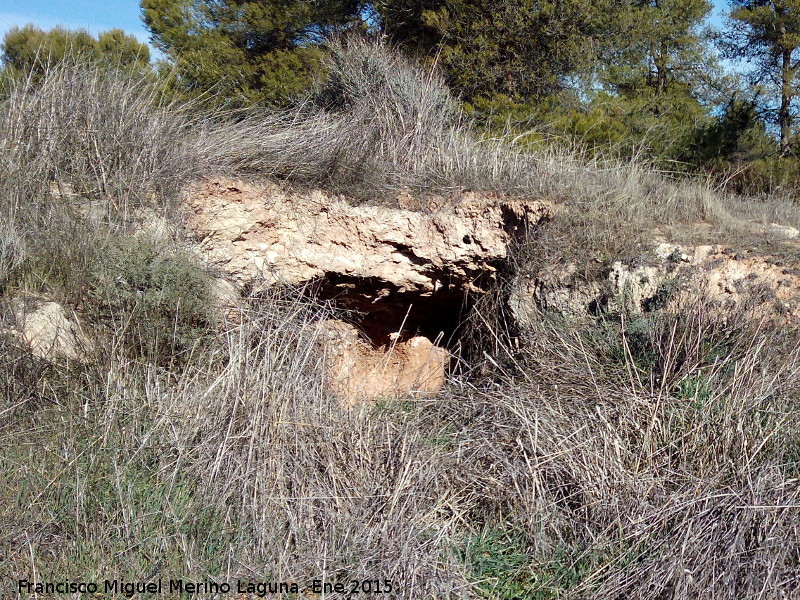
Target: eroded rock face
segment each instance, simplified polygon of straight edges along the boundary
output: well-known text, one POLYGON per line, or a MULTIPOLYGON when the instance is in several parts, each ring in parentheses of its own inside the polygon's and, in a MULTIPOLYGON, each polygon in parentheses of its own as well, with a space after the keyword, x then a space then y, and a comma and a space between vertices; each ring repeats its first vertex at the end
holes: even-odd
POLYGON ((756 317, 770 317, 800 319, 800 271, 786 266, 779 260, 752 250, 735 251, 720 245, 703 245, 690 247, 661 243, 655 249, 656 260, 651 264, 632 267, 615 262, 605 280, 590 282, 582 281, 575 276, 577 270, 574 265, 563 267, 554 266, 538 274, 518 279, 509 299, 509 304, 516 318, 523 323, 535 318, 535 313, 543 308, 574 318, 605 312, 622 312, 637 313, 659 308, 676 310, 698 299, 705 299, 723 309, 744 307, 756 317))
POLYGON ((187 194, 188 230, 202 256, 239 287, 258 290, 277 285, 305 286, 309 294, 331 301, 339 308, 359 314, 360 331, 347 324, 327 325, 330 354, 329 377, 337 393, 348 405, 367 398, 394 397, 410 392, 436 392, 445 382, 449 353, 431 340, 446 339, 456 330, 471 293, 487 291, 509 253, 512 242, 552 215, 552 206, 544 202, 465 194, 429 212, 374 206, 354 206, 318 191, 292 195, 273 183, 255 185, 227 179, 197 183, 187 194))
POLYGON ((403 293, 433 294, 450 290, 480 289, 481 278, 493 277, 497 262, 507 258, 510 242, 527 228, 551 216, 551 205, 538 201, 485 199, 467 193, 450 207, 432 214, 375 206, 353 206, 317 191, 302 195, 285 193, 275 184, 252 185, 233 181, 206 181, 191 189, 187 198, 189 231, 206 257, 243 286, 257 281, 261 285, 304 283, 332 276, 351 282, 356 279, 372 281, 374 298, 403 293))
POLYGON ((354 326, 337 320, 329 320, 320 323, 326 343, 326 358, 327 374, 332 390, 345 406, 352 406, 366 400, 381 399, 393 399, 415 393, 435 393, 442 389, 446 381, 446 373, 450 358, 449 351, 434 345, 427 337, 415 336, 405 339, 397 338, 384 346, 376 347, 366 341, 354 326))
POLYGON ((574 263, 564 267, 555 265, 537 274, 518 277, 509 295, 509 305, 518 322, 528 322, 541 310, 548 310, 573 318, 579 318, 604 312, 641 312, 658 295, 664 283, 673 276, 663 265, 654 265, 630 267, 618 261, 613 263, 606 279, 598 281, 586 281, 577 276, 578 268, 574 263))

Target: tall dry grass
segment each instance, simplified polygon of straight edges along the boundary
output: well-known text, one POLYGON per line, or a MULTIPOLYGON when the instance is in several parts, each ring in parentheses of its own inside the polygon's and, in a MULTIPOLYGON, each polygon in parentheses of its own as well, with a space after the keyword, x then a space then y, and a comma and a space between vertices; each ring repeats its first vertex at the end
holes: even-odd
POLYGON ((800 429, 796 417, 800 395, 800 339, 796 332, 698 301, 679 315, 659 313, 577 327, 545 315, 531 325, 513 373, 499 369, 486 378, 457 378, 438 399, 342 409, 326 391, 317 320, 330 314, 289 294, 254 298, 239 323, 229 325, 179 373, 135 362, 123 353, 105 353, 75 373, 39 368, 16 350, 16 370, 4 369, 8 399, 2 410, 2 537, 8 577, 48 576, 169 577, 298 581, 303 586, 316 576, 334 580, 391 578, 399 598, 700 598, 727 599, 792 597, 800 576, 800 429), (15 475, 20 467, 26 471, 26 486, 15 475))
POLYGON ((204 131, 209 125, 208 117, 195 114, 190 106, 170 101, 155 76, 111 69, 75 56, 47 68, 43 73, 7 80, 0 103, 0 274, 4 283, 17 277, 16 284, 35 292, 46 290, 66 302, 79 303, 95 264, 103 260, 99 253, 116 235, 127 235, 140 227, 164 222, 167 228, 176 226, 177 197, 188 182, 224 165, 223 150, 205 145, 204 131))
POLYGON ((514 375, 500 376, 501 383, 479 393, 469 387, 431 412, 450 423, 459 456, 470 457, 458 467, 463 487, 482 500, 468 519, 474 526, 515 532, 513 550, 494 541, 502 556, 516 556, 515 568, 490 570, 495 579, 482 587, 486 597, 667 598, 792 598, 800 581, 800 494, 798 465, 800 358, 797 331, 749 320, 743 313, 722 311, 700 300, 680 314, 660 313, 578 326, 546 315, 524 333, 525 345, 514 375))
POLYGON ((293 295, 255 298, 240 322, 222 331, 212 349, 199 355, 179 374, 132 361, 124 352, 102 352, 95 361, 62 380, 54 371, 37 374, 44 393, 20 396, 2 407, 2 444, 8 450, 0 461, 2 545, 6 557, 2 572, 10 578, 110 578, 141 579, 158 577, 231 581, 293 581, 305 587, 315 577, 348 582, 352 579, 393 580, 396 597, 442 597, 469 586, 449 540, 460 523, 451 510, 450 459, 430 442, 430 435, 394 407, 346 411, 325 391, 318 319, 328 314, 324 308, 310 306, 293 295), (26 484, 15 478, 16 466, 26 469, 26 484))
POLYGON ((201 166, 192 144, 198 124, 185 108, 164 100, 163 91, 152 78, 106 68, 76 59, 66 60, 48 68, 42 76, 15 80, 0 103, 0 142, 2 150, 2 183, 4 205, 16 211, 30 212, 36 198, 43 204, 53 198, 81 197, 93 200, 108 200, 117 212, 125 212, 160 199, 173 199, 188 179, 199 175, 201 166))
POLYGON ((342 409, 324 386, 324 352, 320 352, 321 332, 314 324, 320 315, 298 300, 261 299, 242 324, 228 331, 221 351, 226 353, 220 371, 200 370, 163 394, 171 414, 182 415, 168 438, 182 457, 179 467, 199 479, 201 493, 228 509, 228 527, 248 534, 240 550, 249 568, 263 569, 262 561, 267 556, 274 576, 293 581, 306 581, 312 573, 335 580, 392 578, 400 597, 443 595, 466 582, 444 541, 458 523, 449 511, 448 460, 441 452, 431 451, 427 433, 389 407, 383 412, 366 407, 352 412, 342 409))

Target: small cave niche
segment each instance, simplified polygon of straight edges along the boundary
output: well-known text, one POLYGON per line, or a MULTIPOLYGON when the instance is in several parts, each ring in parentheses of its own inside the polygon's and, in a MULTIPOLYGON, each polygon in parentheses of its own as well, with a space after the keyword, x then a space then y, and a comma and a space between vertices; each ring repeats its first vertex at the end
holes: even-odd
POLYGON ((370 277, 355 277, 334 273, 329 273, 314 281, 314 285, 309 286, 308 294, 316 299, 330 302, 336 310, 347 314, 346 319, 356 325, 364 338, 377 348, 390 345, 396 340, 404 341, 416 336, 424 336, 438 346, 453 350, 458 348, 462 325, 474 301, 474 294, 466 291, 463 285, 442 285, 432 292, 402 292, 394 285, 378 278, 370 277))

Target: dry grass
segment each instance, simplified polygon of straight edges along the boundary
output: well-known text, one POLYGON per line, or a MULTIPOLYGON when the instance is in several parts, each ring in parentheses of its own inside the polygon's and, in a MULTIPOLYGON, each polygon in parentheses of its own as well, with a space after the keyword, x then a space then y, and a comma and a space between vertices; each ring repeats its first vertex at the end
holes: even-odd
POLYGON ((178 196, 188 182, 225 165, 222 149, 206 146, 204 132, 209 125, 207 118, 193 114, 192 107, 165 100, 164 91, 154 78, 114 70, 86 62, 77 57, 52 66, 40 75, 8 82, 0 102, 0 289, 10 283, 33 292, 45 291, 68 303, 79 303, 95 266, 103 261, 101 249, 112 242, 115 236, 125 236, 143 225, 151 226, 161 220, 174 227, 178 196))
POLYGON ((15 81, 0 104, 0 139, 3 206, 16 212, 30 212, 33 206, 45 210, 56 203, 51 199, 77 197, 92 200, 106 200, 116 215, 126 215, 139 207, 174 198, 188 179, 199 175, 202 169, 192 145, 198 124, 185 109, 163 102, 159 86, 147 78, 132 79, 131 74, 86 64, 75 58, 50 67, 40 78, 15 81))
POLYGON ((226 352, 220 372, 202 370, 168 390, 163 401, 182 417, 170 438, 182 457, 180 467, 206 480, 200 491, 230 511, 228 528, 249 532, 239 551, 247 559, 246 566, 259 571, 263 557, 270 557, 276 576, 293 581, 304 581, 313 573, 339 580, 389 578, 406 588, 402 595, 439 596, 463 582, 458 566, 448 562, 449 549, 443 544, 457 522, 447 509, 450 492, 447 458, 426 444, 429 433, 390 411, 381 414, 367 408, 353 412, 343 411, 324 389, 318 331, 312 324, 318 317, 302 302, 261 298, 258 303, 266 308, 249 313, 245 322, 227 333, 222 351, 226 352))
MULTIPOLYGON (((326 313, 288 296, 256 299, 242 321, 221 333, 212 349, 196 358, 182 374, 160 371, 131 361, 123 354, 105 354, 65 382, 80 388, 53 389, 49 397, 14 388, 20 397, 2 405, 2 446, 7 449, 0 471, 5 495, 0 520, 4 534, 0 542, 8 559, 2 574, 15 580, 34 574, 76 579, 79 574, 137 579, 147 576, 295 582, 305 586, 313 576, 330 580, 393 579, 399 597, 440 597, 468 584, 449 544, 459 518, 451 512, 450 458, 429 443, 430 434, 395 409, 345 411, 324 391, 318 329, 311 324, 326 313), (25 487, 13 475, 19 466, 28 470, 25 487)), ((46 371, 39 389, 55 385, 46 371)))
POLYGON ((73 373, 43 368, 18 349, 4 368, 6 399, 2 409, 2 513, 4 575, 12 580, 36 573, 54 577, 171 577, 297 581, 302 586, 312 579, 392 578, 399 598, 682 598, 745 599, 790 597, 800 581, 800 426, 796 418, 800 396, 800 348, 798 334, 699 302, 679 315, 657 314, 576 327, 544 315, 529 328, 513 374, 499 369, 482 379, 458 379, 439 399, 342 410, 326 392, 316 323, 328 310, 298 301, 299 293, 255 298, 241 323, 226 328, 180 372, 163 371, 111 352, 73 373), (24 468, 26 485, 14 474, 24 468))
POLYGON ((529 142, 530 134, 486 139, 474 131, 437 72, 426 72, 388 47, 353 38, 331 42, 327 78, 293 111, 244 114, 236 130, 221 130, 216 144, 228 148, 237 168, 283 178, 305 185, 319 186, 359 198, 386 199, 400 190, 445 194, 466 189, 541 197, 557 201, 610 204, 621 211, 627 202, 632 213, 647 212, 648 219, 715 218, 722 217, 713 194, 686 193, 692 186, 671 185, 664 189, 668 181, 642 162, 590 159, 578 151, 529 142))
POLYGON ((453 425, 460 455, 470 459, 458 469, 464 485, 484 499, 469 522, 522 533, 516 550, 527 559, 513 574, 530 598, 560 597, 558 590, 583 598, 790 598, 800 582, 800 519, 797 452, 800 429, 796 417, 800 395, 800 349, 796 332, 747 321, 742 314, 724 314, 700 301, 681 315, 653 314, 625 322, 603 322, 579 328, 546 316, 526 332, 522 372, 481 394, 470 390, 437 407, 453 425))

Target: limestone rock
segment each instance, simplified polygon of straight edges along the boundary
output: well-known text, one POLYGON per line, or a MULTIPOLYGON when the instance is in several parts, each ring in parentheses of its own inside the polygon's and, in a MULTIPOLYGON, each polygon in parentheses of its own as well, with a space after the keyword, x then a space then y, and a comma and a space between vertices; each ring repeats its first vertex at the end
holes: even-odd
POLYGON ((572 264, 562 268, 554 266, 536 275, 520 277, 512 288, 509 304, 517 319, 523 322, 529 321, 539 309, 545 309, 575 318, 603 312, 641 312, 645 304, 657 294, 662 284, 670 277, 661 266, 641 266, 633 268, 618 261, 613 263, 605 281, 584 281, 578 278, 576 265, 572 264))
POLYGON ((702 299, 716 304, 722 308, 744 307, 754 316, 777 316, 781 318, 800 319, 800 271, 788 267, 779 260, 753 250, 735 251, 719 245, 702 245, 690 247, 661 243, 655 249, 656 260, 651 264, 633 267, 617 262, 613 264, 605 280, 588 282, 578 279, 576 265, 563 267, 553 266, 538 273, 519 278, 510 295, 509 304, 516 318, 522 323, 530 322, 539 310, 550 310, 575 319, 602 312, 621 312, 636 313, 658 308, 678 310, 687 303, 702 299))
POLYGON ((551 311, 572 317, 582 317, 592 313, 592 304, 602 297, 601 283, 583 281, 576 276, 577 268, 576 264, 569 264, 561 268, 553 268, 537 273, 518 276, 511 287, 508 304, 516 321, 523 324, 535 321, 540 310, 551 311))
POLYGON ((23 301, 19 299, 13 302, 16 322, 16 330, 21 338, 30 346, 32 353, 36 356, 50 360, 59 357, 71 359, 80 359, 84 351, 89 345, 86 337, 81 330, 78 319, 74 314, 69 315, 59 303, 51 301, 35 301, 27 300, 23 301))
POLYGON ((275 184, 251 185, 240 181, 204 181, 191 189, 187 195, 188 229, 206 259, 242 286, 255 282, 268 286, 274 283, 296 284, 332 276, 368 279, 389 286, 393 293, 413 292, 431 294, 442 289, 470 289, 481 275, 493 276, 497 261, 507 258, 510 242, 524 230, 551 216, 552 207, 542 201, 481 198, 474 194, 465 194, 449 208, 444 208, 433 214, 376 206, 354 206, 318 191, 301 194, 288 194, 275 184))
POLYGON ((393 399, 415 393, 435 393, 444 386, 450 357, 449 352, 436 346, 426 337, 414 336, 404 340, 396 339, 385 346, 376 348, 361 337, 354 326, 338 320, 331 319, 320 323, 325 338, 327 375, 332 389, 344 406, 352 406, 366 400, 381 399, 393 399))
POLYGON ((772 223, 767 231, 777 238, 788 239, 797 239, 800 235, 800 231, 795 227, 772 223))
POLYGON ((667 276, 658 266, 640 266, 632 268, 618 261, 613 263, 608 278, 611 291, 611 296, 617 302, 619 310, 629 312, 638 312, 642 310, 646 302, 655 296, 667 276))

